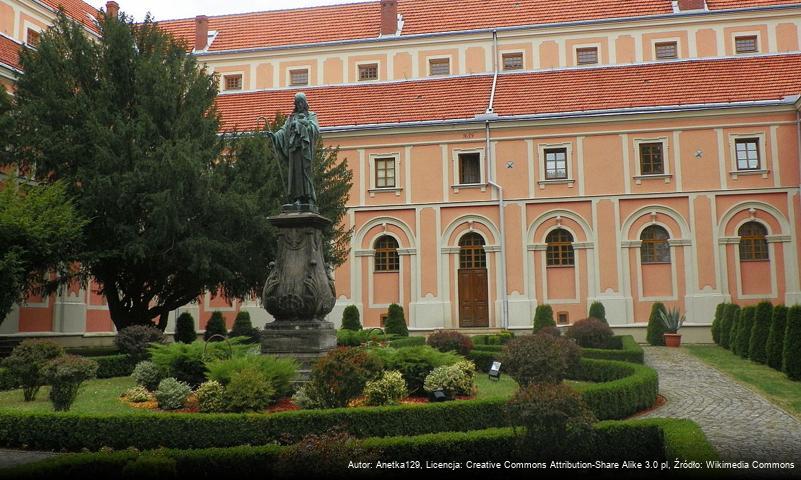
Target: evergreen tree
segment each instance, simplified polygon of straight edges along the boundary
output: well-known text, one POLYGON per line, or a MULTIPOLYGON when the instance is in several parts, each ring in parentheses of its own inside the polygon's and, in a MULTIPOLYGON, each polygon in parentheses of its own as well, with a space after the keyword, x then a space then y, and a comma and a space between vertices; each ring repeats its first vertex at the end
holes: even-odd
POLYGON ((742 309, 738 326, 736 341, 736 349, 735 353, 743 358, 748 358, 751 334, 753 328, 756 311, 756 306, 751 305, 742 309))
POLYGON ((533 332, 535 333, 546 327, 555 327, 556 325, 553 316, 553 310, 551 306, 546 304, 536 306, 534 321, 533 319, 533 332))
POLYGON ((253 327, 250 315, 250 313, 246 311, 240 311, 237 315, 229 335, 231 337, 248 337, 249 339, 248 343, 258 343, 260 340, 260 334, 259 330, 253 327))
POLYGON ((730 351, 735 354, 737 353, 738 340, 738 336, 740 329, 740 323, 743 312, 744 309, 738 308, 734 313, 732 320, 731 328, 729 336, 729 343, 730 351))
POLYGON ((354 305, 349 305, 344 309, 343 314, 342 325, 342 329, 355 331, 362 330, 362 326, 360 322, 360 316, 358 308, 354 305))
POLYGON ((388 309, 388 315, 385 321, 384 329, 385 333, 408 337, 409 335, 408 328, 405 320, 403 308, 396 304, 391 304, 388 309))
MULTIPOLYGON (((214 335, 219 335, 226 337, 228 333, 224 317, 220 311, 213 311, 205 327, 204 340, 209 341, 214 335)), ((211 341, 220 341, 219 337, 211 341)))
POLYGON ((605 308, 603 304, 599 301, 593 301, 589 309, 588 318, 595 318, 608 324, 605 313, 605 308))
POLYGON ((652 306, 649 318, 646 335, 646 339, 649 344, 655 346, 665 346, 664 337, 664 333, 666 333, 666 327, 661 319, 660 312, 667 312, 664 304, 660 302, 656 302, 652 306))
POLYGON ((720 335, 721 333, 721 325, 723 318, 723 313, 727 304, 725 303, 721 303, 717 305, 715 312, 712 326, 711 331, 714 343, 720 345, 721 343, 720 335))
POLYGON ((801 381, 801 305, 794 305, 787 311, 786 327, 784 339, 783 356, 783 370, 791 380, 801 381))
POLYGON ((732 336, 731 334, 733 325, 739 313, 740 307, 732 303, 728 303, 723 310, 723 317, 721 322, 720 341, 721 348, 731 349, 731 342, 732 336))
POLYGON ((764 364, 767 360, 767 345, 773 311, 773 307, 770 302, 764 301, 757 305, 750 337, 749 348, 749 358, 755 362, 764 364))
POLYGON ((176 320, 176 328, 174 336, 174 341, 189 344, 193 342, 197 339, 197 334, 195 328, 195 321, 192 315, 188 312, 182 312, 176 320))
POLYGON ((786 328, 787 307, 783 305, 777 305, 773 311, 770 330, 766 349, 767 357, 767 364, 771 367, 777 370, 782 370, 782 361, 784 342, 784 336, 786 328))

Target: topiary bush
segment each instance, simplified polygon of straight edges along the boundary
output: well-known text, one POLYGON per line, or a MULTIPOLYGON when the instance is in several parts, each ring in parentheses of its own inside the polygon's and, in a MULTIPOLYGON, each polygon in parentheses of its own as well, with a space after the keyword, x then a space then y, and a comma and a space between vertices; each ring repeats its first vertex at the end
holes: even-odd
POLYGON ((135 325, 124 328, 118 332, 114 340, 115 344, 121 353, 129 355, 135 361, 140 361, 148 358, 148 350, 151 344, 163 344, 166 340, 162 331, 151 324, 149 325, 135 325))
POLYGON ((666 331, 666 327, 662 321, 660 312, 667 312, 664 304, 660 302, 657 302, 652 305, 647 328, 646 339, 649 344, 653 346, 665 346, 664 338, 664 334, 666 331))
POLYGON ((429 346, 418 346, 420 347, 394 348, 382 348, 371 350, 372 355, 380 358, 385 368, 391 370, 397 370, 402 373, 411 395, 423 394, 423 386, 426 378, 436 367, 455 364, 463 358, 454 352, 441 352, 429 346))
POLYGON ((788 309, 786 321, 786 327, 784 339, 783 354, 783 365, 782 369, 791 380, 801 380, 801 305, 794 305, 788 309))
POLYGON ((159 408, 166 410, 177 410, 184 407, 187 399, 192 390, 188 384, 171 377, 165 379, 160 382, 156 391, 155 395, 159 408))
POLYGON ((250 315, 250 313, 246 311, 240 311, 237 315, 233 326, 229 334, 230 337, 242 337, 247 338, 246 343, 255 344, 260 343, 261 337, 259 329, 253 327, 250 315))
POLYGON ((224 411, 225 404, 224 401, 224 388, 222 384, 214 380, 210 380, 201 384, 195 392, 198 403, 199 411, 205 413, 216 413, 224 411))
POLYGON ((176 327, 174 337, 175 342, 187 343, 188 344, 194 342, 197 338, 197 333, 195 327, 195 321, 192 315, 188 312, 182 312, 176 320, 176 327))
POLYGON ((535 314, 533 322, 533 332, 536 333, 541 329, 547 327, 552 327, 556 326, 553 316, 553 311, 551 306, 546 304, 536 306, 535 314))
POLYGON ((599 320, 604 323, 608 324, 605 313, 605 308, 603 304, 599 301, 593 301, 589 309, 588 318, 594 318, 599 320))
POLYGON ((138 363, 137 363, 131 376, 136 383, 150 391, 155 391, 158 387, 159 384, 166 376, 164 369, 150 361, 143 361, 138 363))
POLYGON ((271 385, 279 397, 291 394, 291 382, 297 373, 298 365, 295 359, 264 355, 246 355, 223 360, 217 360, 206 363, 207 379, 216 381, 224 385, 228 385, 236 373, 249 369, 258 370, 271 385))
POLYGON ((223 403, 226 411, 238 413, 249 412, 260 412, 267 408, 275 399, 276 391, 265 376, 260 371, 255 368, 251 368, 242 370, 233 374, 230 382, 225 388, 223 395, 223 403))
POLYGON ((711 332, 713 338, 713 342, 718 345, 721 345, 721 324, 723 320, 723 314, 725 309, 727 305, 726 303, 719 303, 716 308, 712 325, 711 332))
POLYGON ((142 403, 150 401, 151 395, 147 388, 140 385, 136 385, 138 386, 132 387, 125 392, 123 396, 130 402, 135 403, 142 403))
POLYGON ((366 400, 366 405, 374 406, 397 405, 404 398, 408 396, 408 391, 405 381, 401 372, 392 370, 390 371, 385 371, 379 379, 367 381, 363 392, 366 400))
POLYGON ((346 330, 357 331, 362 330, 362 326, 360 320, 360 316, 358 308, 354 305, 349 305, 343 310, 342 326, 341 328, 346 330))
POLYGON ((449 330, 447 331, 440 330, 435 332, 428 337, 427 342, 428 345, 442 352, 454 351, 462 355, 467 355, 473 348, 473 342, 469 337, 456 331, 449 330))
MULTIPOLYGON (((229 334, 228 333, 223 314, 218 311, 213 311, 205 326, 204 339, 205 341, 209 341, 213 336, 219 335, 225 337, 229 334)), ((211 341, 222 341, 218 337, 211 341)))
POLYGON ((738 323, 736 339, 736 348, 735 353, 743 358, 748 358, 749 354, 749 349, 751 334, 753 327, 756 310, 756 306, 748 306, 742 309, 738 323))
POLYGON ((474 394, 475 390, 476 365, 469 361, 460 361, 453 365, 437 367, 427 376, 424 382, 424 390, 430 394, 438 390, 442 390, 448 398, 452 398, 459 396, 469 396, 474 394))
POLYGON ((383 368, 383 364, 379 358, 368 353, 366 349, 360 348, 337 348, 319 360, 312 370, 309 382, 311 386, 307 393, 315 403, 320 405, 324 408, 335 408, 346 407, 351 400, 361 395, 367 381, 377 379, 383 368))
POLYGON ((720 327, 720 345, 724 348, 731 349, 731 343, 733 327, 736 317, 738 319, 740 307, 735 304, 729 303, 724 306, 723 315, 720 327))
POLYGON ((759 303, 756 308, 752 329, 750 335, 748 354, 750 359, 755 362, 763 364, 767 363, 767 345, 773 311, 773 305, 769 302, 765 301, 759 303))
POLYGON ((786 327, 787 307, 783 305, 778 305, 774 307, 771 321, 771 325, 766 349, 767 361, 768 366, 777 370, 781 371, 782 367, 782 358, 783 354, 784 338, 786 327))
POLYGON ((59 345, 53 342, 40 340, 26 339, 14 348, 10 356, 3 360, 2 365, 8 369, 9 375, 16 379, 16 383, 22 387, 25 402, 33 401, 40 388, 45 382, 42 372, 42 368, 49 361, 64 355, 64 349, 59 345))
POLYGON ((384 329, 385 333, 397 335, 406 337, 409 336, 408 328, 406 324, 403 308, 396 304, 391 304, 388 309, 388 314, 385 322, 384 329))
POLYGON ((46 381, 51 387, 49 396, 55 411, 68 411, 76 399, 80 385, 85 381, 95 377, 98 367, 95 361, 83 357, 72 355, 64 355, 48 361, 42 368, 42 374, 46 381))
POLYGON ((576 322, 567 329, 566 337, 575 340, 580 347, 587 348, 609 348, 611 340, 614 335, 613 331, 606 323, 594 318, 588 318, 576 322))
POLYGON ((509 376, 516 380, 521 387, 537 383, 559 383, 578 367, 580 360, 580 348, 573 342, 564 338, 547 335, 533 335, 516 338, 505 345, 501 353, 500 358, 504 369, 509 376))

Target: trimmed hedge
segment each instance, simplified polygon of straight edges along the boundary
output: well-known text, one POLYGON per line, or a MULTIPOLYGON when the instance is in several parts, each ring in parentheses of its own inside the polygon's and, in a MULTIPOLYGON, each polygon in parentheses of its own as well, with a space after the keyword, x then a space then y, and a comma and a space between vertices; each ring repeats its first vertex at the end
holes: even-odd
POLYGON ((752 361, 763 364, 767 363, 767 343, 770 330, 773 306, 770 302, 764 301, 757 305, 749 341, 749 357, 752 361))
MULTIPOLYGON (((0 478, 76 478, 105 477, 118 478, 124 475, 126 467, 139 459, 137 463, 150 465, 153 478, 202 478, 217 477, 223 474, 227 477, 248 477, 257 471, 265 478, 280 477, 282 453, 289 448, 276 445, 188 450, 127 451, 69 454, 14 468, 0 473, 0 478)), ((675 460, 705 462, 720 458, 696 423, 688 420, 664 419, 599 422, 594 428, 596 436, 595 447, 581 456, 584 460, 627 461, 662 461, 675 460), (626 448, 613 448, 617 446, 625 444, 626 448)), ((518 435, 513 428, 493 428, 466 432, 442 432, 408 437, 368 438, 357 442, 358 447, 382 461, 462 461, 484 459, 499 462, 507 460, 527 460, 527 453, 519 448, 518 435)), ((389 476, 405 474, 405 470, 352 470, 343 465, 342 472, 348 475, 389 476)), ((505 475, 531 475, 530 470, 504 470, 505 475)), ((288 473, 294 476, 313 472, 318 466, 309 464, 309 472, 293 471, 288 473)))
POLYGON ((632 335, 614 336, 608 349, 598 349, 582 348, 582 357, 595 359, 623 361, 644 364, 644 350, 634 339, 632 335))
POLYGON ((766 349, 767 357, 767 364, 774 369, 781 371, 784 340, 786 325, 786 320, 788 308, 783 305, 778 305, 774 307, 768 341, 766 349))
POLYGON ((736 354, 743 358, 749 358, 749 350, 750 342, 756 311, 756 306, 746 306, 741 311, 740 318, 737 323, 736 346, 733 350, 736 354))
POLYGON ((515 336, 513 332, 509 331, 505 331, 495 334, 487 334, 475 335, 470 338, 473 342, 474 346, 483 345, 502 345, 513 339, 515 336))
POLYGON ((393 340, 389 341, 389 346, 395 348, 402 348, 409 347, 422 346, 426 344, 426 337, 418 336, 412 336, 408 337, 403 337, 393 340))
POLYGON ((94 357, 90 358, 98 363, 97 378, 101 379, 105 378, 122 377, 131 375, 136 364, 136 361, 132 359, 127 355, 121 354, 113 355, 94 357))
POLYGON ((791 380, 801 380, 801 305, 795 305, 789 308, 787 315, 783 351, 783 365, 782 369, 791 380))
POLYGON ((720 327, 720 346, 727 349, 730 349, 731 335, 735 321, 738 315, 740 308, 738 305, 729 303, 730 304, 725 304, 723 311, 723 315, 720 327))
POLYGON ((723 316, 725 308, 727 304, 725 303, 719 303, 716 308, 712 325, 711 329, 711 333, 713 338, 713 342, 718 345, 722 344, 721 343, 721 324, 723 320, 723 316))
MULTIPOLYGON (((119 449, 133 446, 140 449, 229 447, 245 444, 261 445, 278 441, 292 443, 309 434, 327 432, 339 427, 359 438, 384 436, 413 435, 447 431, 469 431, 504 426, 506 399, 496 399, 461 401, 413 405, 299 411, 270 414, 173 414, 145 413, 134 415, 109 415, 0 411, 0 446, 50 450, 78 451, 84 448, 95 450, 105 446, 119 449)), ((606 382, 586 385, 577 389, 599 420, 625 418, 654 404, 658 388, 657 374, 652 368, 631 363, 582 359, 580 380, 606 382)))
MULTIPOLYGON (((475 364, 478 371, 486 373, 491 368, 492 364, 500 354, 500 347, 496 350, 488 350, 475 348, 465 356, 475 364)), ((493 346, 482 346, 485 347, 495 347, 493 346)))

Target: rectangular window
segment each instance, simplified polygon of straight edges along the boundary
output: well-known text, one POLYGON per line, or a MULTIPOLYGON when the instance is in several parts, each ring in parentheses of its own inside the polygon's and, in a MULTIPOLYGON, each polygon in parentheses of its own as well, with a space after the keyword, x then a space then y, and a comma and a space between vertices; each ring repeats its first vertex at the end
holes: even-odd
POLYGON ((224 75, 224 91, 237 90, 242 90, 243 86, 243 78, 241 74, 236 75, 224 75))
POLYGON ((443 59, 433 59, 429 60, 429 67, 431 76, 435 76, 450 75, 450 59, 445 58, 443 59))
POLYGON ((477 184, 481 183, 480 153, 466 153, 464 154, 459 154, 459 180, 461 185, 477 184))
POLYGON ((569 324, 569 313, 567 312, 558 312, 557 317, 557 323, 560 325, 564 325, 569 324))
POLYGON ((640 157, 641 175, 661 175, 665 173, 664 168, 664 158, 663 145, 660 141, 655 143, 643 143, 639 145, 640 153, 640 157))
POLYGON ((523 53, 511 53, 507 54, 502 54, 503 70, 521 70, 524 68, 523 59, 523 53))
POLYGON ((577 65, 589 65, 598 63, 598 47, 588 47, 586 48, 579 48, 576 50, 577 58, 577 65))
POLYGON ((760 170, 759 139, 754 138, 752 139, 739 139, 735 141, 735 147, 738 170, 760 170))
POLYGON ((678 58, 677 42, 665 42, 661 43, 656 43, 655 48, 655 55, 657 59, 674 59, 678 58))
POLYGON ((375 184, 376 188, 392 188, 396 187, 395 170, 395 158, 375 158, 375 184))
POLYGON ((567 171, 567 148, 558 148, 556 149, 548 149, 544 150, 545 158, 545 180, 559 180, 568 178, 567 171))
POLYGON ((41 36, 40 32, 29 28, 26 34, 26 44, 34 47, 38 46, 41 36))
POLYGON ((757 41, 757 36, 744 36, 740 37, 735 37, 735 48, 737 54, 752 53, 758 52, 757 41))
POLYGON ((367 81, 378 80, 378 64, 368 64, 364 65, 359 65, 358 70, 358 81, 367 81))
POLYGON ((303 86, 309 84, 309 73, 308 69, 299 69, 295 70, 290 70, 290 86, 303 86))

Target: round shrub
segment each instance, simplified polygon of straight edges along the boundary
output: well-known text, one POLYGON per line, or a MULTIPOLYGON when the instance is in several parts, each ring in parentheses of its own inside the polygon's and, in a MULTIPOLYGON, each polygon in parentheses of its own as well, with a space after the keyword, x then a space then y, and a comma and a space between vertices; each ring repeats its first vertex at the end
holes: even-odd
POLYGON ((124 393, 124 397, 129 401, 133 403, 141 403, 146 402, 150 400, 151 396, 150 392, 144 386, 138 385, 129 389, 124 393))
POLYGON ((136 383, 150 391, 155 391, 158 387, 159 383, 165 378, 165 373, 162 368, 150 361, 144 361, 137 363, 131 375, 131 376, 136 383))
POLYGON ((322 394, 318 392, 314 384, 309 383, 305 383, 293 394, 292 399, 293 403, 303 409, 318 409, 325 408, 319 399, 322 398, 322 394))
POLYGON ((159 408, 166 410, 177 410, 184 407, 187 399, 192 390, 189 385, 174 378, 170 377, 165 379, 160 382, 156 391, 155 395, 159 408))
POLYGON ((379 379, 368 381, 365 386, 364 393, 367 405, 373 406, 396 405, 404 398, 408 396, 408 392, 405 381, 400 371, 385 371, 379 379))
POLYGON ((395 348, 383 348, 372 350, 373 355, 381 359, 385 368, 389 370, 397 370, 401 372, 407 384, 407 388, 412 395, 422 393, 424 383, 427 376, 437 367, 455 364, 463 358, 454 352, 441 352, 429 346, 417 346, 419 347, 395 348))
POLYGON ((773 305, 769 302, 765 301, 759 303, 756 308, 752 329, 750 334, 749 349, 749 357, 752 361, 763 364, 767 362, 767 345, 773 310, 773 305))
POLYGON ((536 307, 534 320, 533 323, 533 332, 536 333, 542 328, 547 327, 556 326, 553 316, 553 310, 550 305, 544 304, 536 307))
POLYGON ((777 370, 781 370, 782 366, 782 359, 784 340, 784 336, 786 328, 787 307, 783 305, 777 305, 773 310, 769 335, 766 348, 767 362, 768 366, 777 370))
POLYGON ((549 326, 551 327, 545 327, 541 329, 537 332, 537 334, 542 335, 549 335, 553 337, 561 337, 562 333, 560 329, 558 327, 554 326, 549 326))
POLYGON ((197 339, 197 333, 195 329, 195 321, 192 315, 188 312, 182 312, 176 320, 176 328, 174 336, 174 341, 189 344, 193 342, 197 339))
POLYGON ((594 443, 593 438, 594 432, 592 426, 596 419, 580 395, 575 390, 564 384, 533 384, 520 389, 508 403, 507 410, 512 426, 525 428, 520 436, 521 449, 537 459, 572 458, 590 450, 594 443))
POLYGON ((603 304, 599 301, 593 301, 590 307, 588 314, 588 318, 595 318, 607 324, 608 324, 605 313, 605 308, 603 304))
MULTIPOLYGON (((205 327, 204 340, 208 341, 216 335, 220 335, 226 337, 228 333, 223 315, 218 311, 214 311, 211 315, 205 327)), ((222 340, 216 337, 213 341, 220 341, 222 340)))
POLYGON ((197 399, 200 412, 207 413, 216 413, 224 411, 224 386, 215 380, 210 380, 200 385, 195 393, 197 399))
POLYGON ((261 372, 255 369, 246 369, 234 374, 230 382, 225 389, 222 398, 225 410, 231 412, 257 412, 262 411, 274 401, 276 392, 272 386, 261 372))
POLYGON ((22 388, 25 402, 33 401, 41 386, 45 381, 41 370, 47 362, 64 355, 64 349, 59 345, 53 342, 40 340, 28 339, 23 341, 14 348, 10 356, 3 360, 3 366, 8 369, 9 375, 13 377, 22 388))
POLYGON ((261 338, 259 330, 253 327, 249 312, 245 311, 240 311, 237 315, 233 326, 229 334, 230 337, 244 337, 248 339, 246 343, 254 344, 259 343, 261 338))
POLYGON ((408 328, 406 324, 403 308, 396 304, 391 304, 388 309, 388 315, 385 321, 384 329, 385 333, 403 336, 409 336, 408 328))
POLYGON ((442 352, 454 351, 462 355, 467 355, 473 348, 473 342, 469 337, 456 331, 437 331, 429 336, 427 340, 428 345, 442 352))
POLYGON ((273 387, 279 397, 291 394, 291 383, 297 373, 298 365, 295 359, 264 355, 246 355, 223 360, 212 361, 206 364, 208 372, 206 376, 209 380, 214 380, 224 385, 228 385, 235 374, 246 369, 257 369, 273 387))
POLYGON ((148 358, 148 349, 152 343, 165 343, 165 338, 163 332, 151 324, 149 325, 135 325, 124 328, 118 332, 114 340, 115 344, 121 353, 129 355, 135 361, 143 360, 148 358))
POLYGON ((786 326, 783 350, 783 370, 791 380, 801 380, 801 305, 795 305, 790 307, 787 313, 786 326))
POLYGON ((660 302, 656 302, 652 306, 649 318, 646 335, 646 339, 649 344, 653 346, 665 346, 664 337, 664 333, 666 333, 667 329, 661 318, 661 312, 667 312, 664 304, 660 302))
POLYGON ((362 326, 360 320, 360 316, 358 308, 354 305, 350 305, 345 308, 343 312, 342 325, 342 329, 346 330, 357 331, 362 330, 362 326))
POLYGON ((382 370, 382 363, 377 357, 370 355, 364 348, 337 348, 319 360, 311 372, 310 379, 311 388, 307 392, 312 398, 313 402, 319 404, 324 408, 338 408, 347 406, 351 400, 361 395, 367 381, 377 378, 382 370))
POLYGON ((721 324, 723 320, 723 313, 727 304, 725 303, 719 303, 716 308, 712 325, 711 332, 713 339, 713 343, 720 345, 721 341, 720 334, 721 336, 721 324))
POLYGON ((51 385, 50 398, 56 411, 68 411, 76 399, 80 386, 83 382, 96 376, 98 365, 95 361, 75 355, 64 355, 51 360, 43 366, 42 373, 47 383, 51 385))
POLYGON ((463 361, 449 366, 443 366, 435 368, 426 378, 424 384, 424 390, 430 394, 438 390, 442 390, 448 398, 452 398, 459 395, 468 396, 473 394, 475 386, 475 381, 476 367, 471 361, 463 361))
POLYGON ((727 349, 731 349, 731 343, 733 327, 735 320, 739 314, 740 306, 730 303, 723 308, 723 315, 720 327, 720 346, 727 349))
POLYGON ((608 348, 614 333, 610 327, 605 323, 595 318, 589 318, 587 319, 579 320, 569 327, 566 333, 566 337, 575 340, 578 345, 584 348, 608 348))
POLYGON ((756 306, 748 306, 742 309, 738 326, 736 341, 736 349, 735 353, 744 358, 748 358, 751 335, 753 328, 756 311, 756 306))
POLYGON ((573 342, 564 338, 547 335, 533 335, 516 338, 505 345, 500 355, 500 359, 506 372, 522 386, 541 383, 559 383, 578 368, 580 360, 580 348, 573 342))

